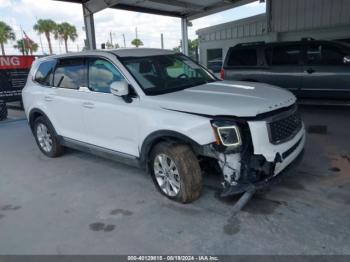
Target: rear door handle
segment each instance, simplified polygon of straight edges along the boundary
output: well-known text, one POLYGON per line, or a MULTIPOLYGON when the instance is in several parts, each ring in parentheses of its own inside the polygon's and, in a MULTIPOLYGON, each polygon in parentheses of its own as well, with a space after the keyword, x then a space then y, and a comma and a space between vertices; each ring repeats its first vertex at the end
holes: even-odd
POLYGON ((45 96, 44 99, 45 101, 50 102, 54 100, 54 98, 50 96, 45 96))
POLYGON ((311 68, 308 68, 305 72, 309 74, 311 74, 315 72, 315 70, 311 68))
POLYGON ((85 102, 81 105, 84 105, 82 106, 89 109, 93 109, 95 107, 93 103, 89 102, 85 102))

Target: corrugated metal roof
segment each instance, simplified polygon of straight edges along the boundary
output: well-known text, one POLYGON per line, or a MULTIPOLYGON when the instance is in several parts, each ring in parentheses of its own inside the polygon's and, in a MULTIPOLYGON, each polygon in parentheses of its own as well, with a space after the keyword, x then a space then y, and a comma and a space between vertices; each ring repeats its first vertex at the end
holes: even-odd
POLYGON ((155 14, 179 17, 186 17, 190 19, 194 19, 239 6, 255 1, 257 0, 203 0, 199 1, 195 0, 88 0, 55 0, 57 1, 61 1, 84 4, 86 8, 88 8, 91 13, 97 12, 106 8, 111 8, 155 14))

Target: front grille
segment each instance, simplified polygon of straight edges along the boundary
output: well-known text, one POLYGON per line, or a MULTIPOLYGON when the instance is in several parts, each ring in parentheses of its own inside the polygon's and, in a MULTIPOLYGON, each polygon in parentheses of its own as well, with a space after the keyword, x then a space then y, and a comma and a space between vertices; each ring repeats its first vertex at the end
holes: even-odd
POLYGON ((268 123, 269 130, 270 142, 274 144, 278 144, 282 143, 291 139, 299 132, 302 127, 302 121, 299 112, 296 110, 292 112, 292 113, 284 115, 283 117, 273 120, 272 121, 268 123))

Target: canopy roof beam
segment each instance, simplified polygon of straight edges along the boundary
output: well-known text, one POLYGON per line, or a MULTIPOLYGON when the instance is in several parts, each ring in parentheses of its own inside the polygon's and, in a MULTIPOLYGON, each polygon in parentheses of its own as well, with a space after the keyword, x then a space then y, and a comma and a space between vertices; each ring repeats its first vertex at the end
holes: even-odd
POLYGON ((188 13, 186 17, 187 17, 189 21, 200 18, 210 15, 240 6, 251 3, 251 2, 255 2, 257 0, 224 0, 209 6, 205 7, 202 9, 192 13, 188 13))

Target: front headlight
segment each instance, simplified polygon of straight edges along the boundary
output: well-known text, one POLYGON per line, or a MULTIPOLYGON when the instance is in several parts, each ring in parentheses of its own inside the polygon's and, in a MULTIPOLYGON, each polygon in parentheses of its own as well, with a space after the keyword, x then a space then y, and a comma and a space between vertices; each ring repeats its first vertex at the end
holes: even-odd
POLYGON ((242 142, 238 126, 233 123, 225 121, 213 121, 212 124, 215 133, 216 139, 218 144, 228 147, 236 147, 241 146, 242 142))

